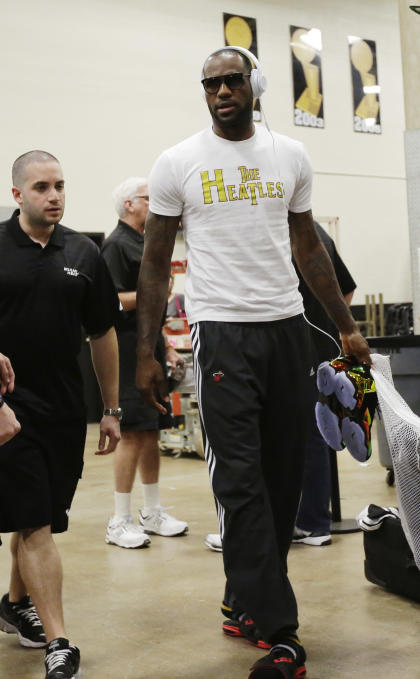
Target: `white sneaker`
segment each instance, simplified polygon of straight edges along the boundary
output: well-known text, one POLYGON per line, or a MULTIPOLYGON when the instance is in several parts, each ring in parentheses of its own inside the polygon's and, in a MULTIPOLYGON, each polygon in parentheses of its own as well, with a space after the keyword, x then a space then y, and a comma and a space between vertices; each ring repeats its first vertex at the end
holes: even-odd
POLYGON ((292 542, 295 543, 300 543, 307 544, 313 546, 323 546, 330 545, 332 541, 330 533, 304 531, 295 525, 292 542))
POLYGON ((107 544, 114 544, 121 547, 128 548, 136 548, 148 546, 151 542, 149 537, 142 531, 140 527, 134 523, 132 517, 119 517, 113 516, 109 521, 107 528, 105 540, 107 544))
POLYGON ((211 550, 219 552, 222 552, 222 544, 221 537, 219 533, 215 533, 217 534, 208 534, 205 539, 205 543, 211 550))
POLYGON ((188 525, 186 522, 180 521, 163 511, 163 507, 157 507, 148 515, 143 514, 142 510, 139 510, 139 523, 144 532, 150 534, 155 534, 166 537, 182 535, 188 532, 188 525))

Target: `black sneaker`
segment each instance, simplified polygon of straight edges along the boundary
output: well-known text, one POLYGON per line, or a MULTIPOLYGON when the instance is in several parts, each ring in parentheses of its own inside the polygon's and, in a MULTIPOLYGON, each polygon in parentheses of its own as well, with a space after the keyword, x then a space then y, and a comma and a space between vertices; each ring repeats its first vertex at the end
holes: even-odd
POLYGON ((18 603, 10 603, 8 594, 5 594, 0 601, 0 630, 9 633, 13 633, 17 634, 21 645, 26 647, 41 648, 46 646, 46 639, 42 624, 38 616, 36 609, 29 596, 25 596, 18 603))
POLYGON ((257 628, 255 622, 248 616, 243 616, 240 620, 230 619, 222 621, 222 630, 227 636, 243 638, 253 645, 263 649, 270 649, 272 645, 265 641, 263 639, 261 634, 257 628))
POLYGON ((75 646, 70 646, 68 639, 61 638, 57 638, 48 643, 46 650, 45 661, 46 674, 45 679, 76 679, 81 676, 79 672, 80 658, 80 650, 75 646))
POLYGON ((300 664, 285 648, 274 648, 268 654, 253 664, 250 670, 250 674, 248 679, 304 679, 306 676, 306 668, 304 664, 300 664))

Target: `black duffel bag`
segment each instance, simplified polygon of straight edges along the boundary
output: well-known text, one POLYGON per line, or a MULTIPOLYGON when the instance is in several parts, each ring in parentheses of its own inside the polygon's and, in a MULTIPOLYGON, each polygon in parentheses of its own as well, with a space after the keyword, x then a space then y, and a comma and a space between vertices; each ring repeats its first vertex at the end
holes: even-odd
POLYGON ((406 538, 399 518, 385 518, 378 529, 363 532, 365 555, 365 576, 369 581, 390 591, 407 597, 420 603, 420 571, 417 567, 411 550, 406 538))

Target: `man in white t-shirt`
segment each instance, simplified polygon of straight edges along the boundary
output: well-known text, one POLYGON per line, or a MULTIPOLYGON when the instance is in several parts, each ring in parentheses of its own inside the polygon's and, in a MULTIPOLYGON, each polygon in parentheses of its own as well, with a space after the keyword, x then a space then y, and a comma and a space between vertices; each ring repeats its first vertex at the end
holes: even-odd
POLYGON ((247 50, 228 47, 211 54, 204 64, 202 82, 213 125, 164 152, 156 161, 149 180, 150 210, 146 225, 146 241, 138 288, 138 316, 139 330, 137 384, 146 400, 160 410, 158 395, 168 402, 165 381, 153 354, 167 292, 171 256, 179 220, 182 216, 188 263, 185 288, 186 311, 191 328, 196 385, 211 481, 218 511, 227 584, 222 610, 229 619, 222 624, 226 634, 245 637, 261 648, 272 649, 251 667, 250 679, 273 676, 273 670, 283 679, 305 676, 305 653, 297 635, 297 605, 287 574, 287 555, 292 537, 302 481, 307 418, 313 391, 308 333, 291 252, 309 286, 325 306, 341 334, 344 351, 369 364, 369 347, 359 332, 338 287, 331 262, 314 229, 311 211, 311 165, 302 144, 252 123, 253 100, 265 90, 265 79, 258 64, 253 70, 247 50))

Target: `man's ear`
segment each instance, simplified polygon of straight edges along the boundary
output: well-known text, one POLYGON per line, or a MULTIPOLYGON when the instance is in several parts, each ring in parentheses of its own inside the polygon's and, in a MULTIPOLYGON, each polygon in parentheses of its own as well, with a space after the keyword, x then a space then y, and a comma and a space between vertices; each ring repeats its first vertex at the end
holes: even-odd
POLYGON ((23 203, 22 194, 21 190, 20 189, 16 187, 12 187, 12 193, 14 198, 16 202, 20 205, 23 203))
POLYGON ((132 201, 127 199, 127 200, 124 201, 124 206, 126 213, 131 213, 132 211, 132 201))

